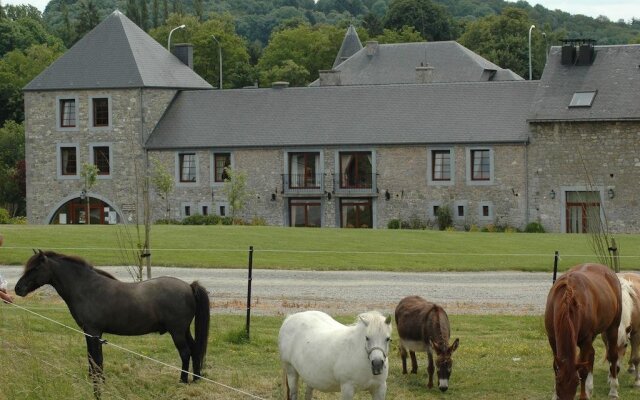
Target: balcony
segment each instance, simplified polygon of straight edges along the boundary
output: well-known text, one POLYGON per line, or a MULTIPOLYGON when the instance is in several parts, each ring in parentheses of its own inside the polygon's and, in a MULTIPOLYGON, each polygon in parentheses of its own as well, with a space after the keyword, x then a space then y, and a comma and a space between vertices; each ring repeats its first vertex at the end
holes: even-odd
POLYGON ((346 174, 334 174, 334 187, 337 194, 371 194, 376 192, 376 174, 371 173, 367 174, 360 173, 356 175, 344 173, 346 174))
POLYGON ((314 195, 323 193, 324 187, 324 174, 282 174, 283 184, 283 193, 288 194, 310 194, 314 195))

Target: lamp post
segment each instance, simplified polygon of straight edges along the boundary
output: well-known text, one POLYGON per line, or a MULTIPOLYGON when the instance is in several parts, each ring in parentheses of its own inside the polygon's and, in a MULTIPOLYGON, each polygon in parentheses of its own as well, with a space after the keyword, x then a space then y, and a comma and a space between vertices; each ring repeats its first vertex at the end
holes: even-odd
POLYGON ((528 37, 529 53, 529 80, 532 80, 532 65, 531 46, 531 35, 532 31, 535 27, 535 25, 531 25, 531 26, 529 29, 528 37))
POLYGON ((222 57, 221 46, 215 35, 212 35, 213 40, 217 43, 219 56, 219 89, 222 90, 223 77, 222 68, 222 57))
POLYGON ((170 47, 171 41, 171 37, 174 31, 178 29, 182 29, 186 27, 186 25, 184 24, 181 25, 172 29, 169 34, 168 39, 168 43, 167 48, 170 52, 171 51, 170 47))

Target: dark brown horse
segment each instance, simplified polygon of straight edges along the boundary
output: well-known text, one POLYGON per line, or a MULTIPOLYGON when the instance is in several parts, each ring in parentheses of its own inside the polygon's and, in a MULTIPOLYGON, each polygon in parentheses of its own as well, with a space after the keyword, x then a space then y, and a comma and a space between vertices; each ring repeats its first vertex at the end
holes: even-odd
POLYGON ((572 400, 580 383, 580 400, 587 400, 593 389, 593 368, 595 353, 592 343, 598 334, 602 334, 607 350, 607 358, 610 364, 610 397, 618 398, 617 361, 618 361, 617 340, 622 308, 620 283, 615 273, 607 267, 599 264, 581 264, 573 267, 556 281, 548 294, 545 315, 545 326, 554 357, 553 367, 555 372, 555 397, 561 400, 572 400), (576 353, 576 347, 580 349, 579 358, 576 353))
POLYGON ((24 296, 46 284, 52 285, 65 302, 78 326, 85 332, 89 361, 89 371, 96 384, 95 395, 100 395, 97 385, 103 378, 102 333, 131 336, 157 332, 161 334, 169 332, 182 360, 181 381, 186 383, 188 379, 189 361, 193 363, 194 381, 200 375, 207 347, 210 313, 209 298, 205 289, 195 281, 190 285, 176 278, 161 277, 138 283, 127 283, 119 281, 109 274, 93 267, 80 258, 56 253, 39 251, 27 261, 23 275, 14 287, 17 295, 24 296), (195 339, 191 335, 190 326, 195 317, 195 339))
POLYGON ((426 351, 428 356, 428 389, 433 387, 434 364, 432 351, 436 352, 436 362, 439 384, 439 389, 443 392, 448 389, 448 383, 452 369, 452 353, 458 348, 459 342, 458 337, 449 347, 450 333, 450 327, 448 317, 443 308, 418 296, 410 296, 401 300, 395 310, 395 319, 400 341, 400 347, 403 369, 403 374, 407 374, 406 361, 408 351, 410 354, 412 365, 411 373, 417 373, 416 351, 426 351))

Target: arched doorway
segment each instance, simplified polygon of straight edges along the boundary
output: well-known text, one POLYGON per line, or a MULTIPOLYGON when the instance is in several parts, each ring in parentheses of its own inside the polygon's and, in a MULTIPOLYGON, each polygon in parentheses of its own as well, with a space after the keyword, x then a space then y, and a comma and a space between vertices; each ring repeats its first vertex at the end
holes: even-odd
POLYGON ((98 197, 81 195, 77 197, 73 197, 67 200, 54 212, 49 221, 49 224, 63 224, 84 225, 89 224, 93 225, 108 224, 116 224, 123 221, 119 212, 112 206, 104 200, 98 197))

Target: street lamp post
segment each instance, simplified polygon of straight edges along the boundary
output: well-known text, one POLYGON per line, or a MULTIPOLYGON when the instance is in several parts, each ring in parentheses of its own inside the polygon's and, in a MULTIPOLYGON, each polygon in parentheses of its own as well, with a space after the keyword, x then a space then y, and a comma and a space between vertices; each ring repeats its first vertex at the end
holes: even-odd
POLYGON ((186 27, 186 25, 184 24, 181 25, 172 29, 169 34, 168 39, 168 43, 167 48, 170 52, 171 50, 170 46, 171 44, 171 37, 174 31, 178 29, 182 29, 186 27))
POLYGON ((535 25, 531 25, 531 26, 529 29, 528 39, 529 51, 529 80, 532 80, 532 64, 531 45, 531 35, 532 31, 535 27, 535 25))
POLYGON ((222 66, 222 57, 221 46, 215 35, 212 35, 213 40, 217 43, 219 56, 219 89, 222 90, 223 77, 222 66))

